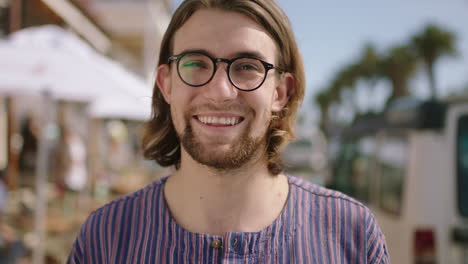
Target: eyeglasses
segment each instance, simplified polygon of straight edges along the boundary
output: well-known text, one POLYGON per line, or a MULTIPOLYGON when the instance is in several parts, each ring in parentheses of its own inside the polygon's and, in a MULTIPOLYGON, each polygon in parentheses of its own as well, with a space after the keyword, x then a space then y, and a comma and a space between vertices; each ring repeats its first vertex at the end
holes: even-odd
POLYGON ((193 87, 200 87, 210 82, 214 76, 217 70, 217 62, 223 62, 227 63, 227 70, 228 78, 234 87, 243 91, 252 91, 258 89, 264 82, 269 70, 274 69, 278 70, 280 72, 284 72, 284 70, 269 63, 252 57, 245 56, 232 59, 218 58, 213 58, 206 54, 198 52, 186 52, 169 57, 168 64, 169 64, 173 61, 177 61, 177 68, 178 74, 182 81, 186 84, 193 87))

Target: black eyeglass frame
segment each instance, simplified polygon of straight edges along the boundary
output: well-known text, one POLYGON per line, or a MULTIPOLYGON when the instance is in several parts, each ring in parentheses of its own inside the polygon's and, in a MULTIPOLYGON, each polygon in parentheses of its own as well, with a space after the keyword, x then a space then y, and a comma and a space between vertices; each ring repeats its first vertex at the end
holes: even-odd
POLYGON ((236 88, 242 91, 247 91, 247 92, 256 90, 262 86, 266 79, 267 75, 270 70, 275 69, 280 73, 286 72, 285 70, 272 64, 251 56, 242 56, 231 59, 221 58, 214 58, 207 54, 202 52, 198 52, 188 51, 189 52, 184 52, 177 55, 170 56, 168 59, 168 64, 170 65, 172 61, 177 61, 177 72, 180 79, 186 84, 193 87, 200 87, 210 82, 213 78, 217 71, 217 66, 218 62, 222 62, 227 63, 226 73, 231 84, 236 88), (232 64, 236 61, 240 59, 244 59, 246 58, 253 59, 257 60, 261 62, 265 69, 265 73, 263 79, 260 84, 256 87, 252 89, 244 89, 240 88, 235 84, 231 78, 230 73, 230 68, 232 64), (179 68, 180 59, 187 54, 203 55, 207 57, 212 61, 214 66, 213 71, 211 77, 207 81, 203 83, 198 85, 194 85, 187 82, 183 79, 180 73, 179 68))

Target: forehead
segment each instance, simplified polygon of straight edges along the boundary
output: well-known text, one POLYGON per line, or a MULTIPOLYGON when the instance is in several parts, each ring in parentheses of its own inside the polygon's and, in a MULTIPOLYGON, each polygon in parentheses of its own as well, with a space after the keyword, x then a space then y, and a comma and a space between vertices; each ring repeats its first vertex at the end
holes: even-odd
POLYGON ((195 12, 180 29, 176 31, 174 38, 174 54, 178 54, 184 51, 191 50, 207 50, 211 56, 229 58, 241 53, 246 53, 250 52, 259 54, 264 59, 273 62, 276 57, 277 48, 273 39, 265 29, 250 18, 242 14, 236 12, 224 11, 216 9, 203 9, 195 12))

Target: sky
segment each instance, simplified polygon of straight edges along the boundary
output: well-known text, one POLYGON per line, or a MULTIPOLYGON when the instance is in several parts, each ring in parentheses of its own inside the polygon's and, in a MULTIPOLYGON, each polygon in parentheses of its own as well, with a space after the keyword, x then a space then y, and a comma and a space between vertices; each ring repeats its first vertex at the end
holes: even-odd
MULTIPOLYGON (((303 104, 306 109, 317 109, 312 104, 312 97, 330 81, 339 68, 353 61, 359 54, 366 43, 373 42, 381 52, 392 46, 405 43, 409 40, 410 36, 421 30, 427 23, 434 23, 445 29, 452 31, 457 35, 456 45, 459 53, 457 58, 444 58, 436 66, 436 76, 440 94, 445 95, 468 86, 468 0, 395 0, 377 1, 373 0, 343 1, 332 0, 328 1, 306 0, 277 0, 289 17, 304 59, 307 85, 307 95, 303 104)), ((388 92, 388 85, 381 84, 371 97, 362 91, 358 101, 372 108, 372 104, 381 104, 388 92)), ((418 73, 410 84, 412 92, 420 98, 428 98, 428 83, 423 73, 418 73)), ((182 1, 176 0, 177 5, 182 1)))
MULTIPOLYGON (((378 49, 383 51, 391 46, 407 42, 411 35, 419 31, 429 23, 435 23, 441 27, 454 32, 457 36, 456 45, 460 55, 455 58, 444 58, 436 65, 437 83, 439 87, 440 94, 444 95, 468 86, 468 0, 416 0, 410 1, 398 0, 384 1, 366 0, 354 1, 278 0, 279 4, 284 8, 290 19, 304 59, 306 72, 308 95, 312 96, 329 82, 339 68, 354 60, 367 42, 375 43, 378 49)), ((412 90, 417 97, 428 98, 428 84, 424 75, 420 72, 411 84, 412 90)), ((381 89, 380 101, 385 93, 381 89)))

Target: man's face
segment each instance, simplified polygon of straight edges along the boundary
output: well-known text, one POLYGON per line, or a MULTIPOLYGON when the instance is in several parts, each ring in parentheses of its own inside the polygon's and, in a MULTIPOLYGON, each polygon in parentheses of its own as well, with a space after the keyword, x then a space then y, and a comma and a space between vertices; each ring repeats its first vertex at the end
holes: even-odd
MULTIPOLYGON (((230 82, 226 70, 227 64, 223 62, 217 63, 217 71, 210 82, 200 87, 192 87, 184 83, 178 76, 176 62, 169 66, 165 65, 160 66, 158 73, 158 84, 171 108, 171 113, 174 125, 182 144, 182 162, 186 151, 196 162, 218 169, 230 169, 239 168, 255 158, 260 158, 265 153, 266 135, 272 112, 281 110, 287 101, 286 88, 275 70, 271 70, 262 86, 258 90, 247 92, 236 89, 230 82)), ((189 51, 202 51, 214 58, 223 58, 232 59, 238 57, 242 54, 256 54, 258 58, 276 65, 277 49, 274 41, 264 29, 252 20, 242 14, 212 9, 204 9, 196 12, 176 33, 174 37, 174 55, 189 51)))

